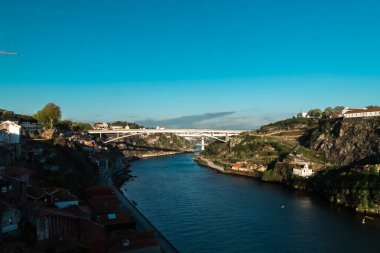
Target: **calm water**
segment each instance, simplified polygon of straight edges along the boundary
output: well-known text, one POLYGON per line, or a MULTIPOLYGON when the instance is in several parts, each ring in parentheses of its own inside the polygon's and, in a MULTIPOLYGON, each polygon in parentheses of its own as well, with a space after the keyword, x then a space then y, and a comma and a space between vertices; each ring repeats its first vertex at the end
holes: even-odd
POLYGON ((193 154, 182 155, 138 161, 132 165, 133 175, 138 177, 125 185, 128 198, 137 202, 138 207, 153 224, 182 252, 367 252, 380 252, 380 221, 368 221, 365 225, 361 224, 361 216, 352 214, 345 210, 337 210, 328 206, 325 202, 280 186, 262 183, 253 179, 220 174, 212 170, 200 166, 192 160, 193 154))

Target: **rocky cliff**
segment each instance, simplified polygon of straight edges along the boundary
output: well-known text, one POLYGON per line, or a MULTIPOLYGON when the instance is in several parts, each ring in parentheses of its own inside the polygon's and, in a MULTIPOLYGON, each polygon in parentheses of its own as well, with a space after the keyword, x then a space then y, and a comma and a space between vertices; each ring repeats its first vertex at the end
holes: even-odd
POLYGON ((343 166, 359 164, 374 163, 380 162, 380 117, 376 117, 372 118, 338 119, 321 121, 320 124, 317 128, 310 132, 306 139, 307 145, 312 149, 321 151, 325 154, 327 161, 334 164, 343 166))

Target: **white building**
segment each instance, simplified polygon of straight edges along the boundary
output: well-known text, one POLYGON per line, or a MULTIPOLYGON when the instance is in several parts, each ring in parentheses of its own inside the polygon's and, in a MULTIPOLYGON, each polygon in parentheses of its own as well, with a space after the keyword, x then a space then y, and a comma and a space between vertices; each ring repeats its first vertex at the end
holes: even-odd
POLYGON ((19 144, 20 142, 20 132, 21 126, 11 121, 6 121, 1 123, 0 124, 0 130, 5 130, 8 136, 7 140, 6 141, 7 144, 19 144))
POLYGON ((108 129, 109 125, 106 123, 97 123, 93 125, 93 128, 97 130, 104 129, 108 129))
POLYGON ((293 168, 293 174, 303 177, 308 177, 313 175, 315 173, 312 171, 313 170, 309 168, 309 164, 308 163, 304 163, 306 164, 301 167, 299 167, 293 168))
POLYGON ((119 126, 115 125, 116 126, 111 126, 111 129, 114 130, 122 130, 125 128, 123 126, 119 126))
POLYGON ((380 108, 373 108, 369 109, 365 108, 361 109, 349 109, 347 106, 342 112, 342 116, 345 118, 350 118, 369 117, 373 117, 380 116, 380 108))
POLYGON ((306 112, 302 112, 301 110, 301 112, 297 114, 297 118, 309 118, 308 114, 306 112))

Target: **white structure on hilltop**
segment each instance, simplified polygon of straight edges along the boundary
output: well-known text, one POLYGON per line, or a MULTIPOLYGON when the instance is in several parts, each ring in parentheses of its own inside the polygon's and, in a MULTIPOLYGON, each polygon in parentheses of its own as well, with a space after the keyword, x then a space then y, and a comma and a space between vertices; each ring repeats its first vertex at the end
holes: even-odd
POLYGON ((293 168, 293 174, 303 177, 308 177, 313 175, 315 173, 312 171, 313 170, 309 168, 309 164, 307 163, 306 163, 302 166, 304 167, 299 167, 293 168))
POLYGON ((342 116, 345 118, 350 118, 369 117, 373 117, 380 116, 380 108, 373 108, 367 109, 369 108, 357 109, 349 109, 347 106, 342 112, 342 116))
POLYGON ((305 112, 301 111, 301 112, 297 114, 297 118, 309 118, 309 115, 305 112))
POLYGON ((0 130, 3 130, 7 136, 3 138, 2 137, 2 141, 8 144, 19 144, 20 142, 20 132, 21 126, 11 121, 7 121, 0 123, 0 130))

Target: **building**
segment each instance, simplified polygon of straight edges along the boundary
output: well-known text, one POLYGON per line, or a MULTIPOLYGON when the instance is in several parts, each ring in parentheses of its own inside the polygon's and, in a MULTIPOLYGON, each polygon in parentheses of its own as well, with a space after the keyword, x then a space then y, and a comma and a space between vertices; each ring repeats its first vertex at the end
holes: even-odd
POLYGON ((308 177, 313 175, 315 173, 312 171, 313 170, 309 168, 309 164, 307 163, 306 163, 301 167, 297 167, 293 168, 293 174, 303 177, 308 177))
POLYGON ((109 127, 110 126, 106 123, 95 123, 93 126, 93 127, 95 130, 108 129, 109 127))
POLYGON ((253 169, 253 167, 248 167, 246 162, 237 162, 233 164, 232 163, 231 169, 237 171, 247 172, 251 172, 253 169))
POLYGON ((72 206, 79 206, 79 198, 66 189, 62 188, 53 187, 43 188, 37 187, 33 187, 28 189, 28 192, 27 197, 30 201, 39 202, 51 203, 52 204, 60 209, 63 209, 72 206))
POLYGON ((301 110, 301 112, 297 114, 297 118, 309 118, 308 114, 306 112, 302 112, 301 110))
POLYGON ((1 180, 0 178, 0 200, 2 200, 15 205, 22 203, 26 200, 27 186, 27 182, 24 181, 17 178, 4 176, 1 180))
POLYGON ((20 142, 20 132, 21 126, 11 121, 6 121, 1 123, 0 124, 0 130, 5 130, 8 136, 6 140, 6 143, 9 144, 19 144, 20 142))
POLYGON ((20 221, 20 211, 14 206, 4 201, 0 200, 0 231, 2 234, 17 230, 19 221, 20 221))
POLYGON ((267 167, 262 165, 260 165, 255 169, 260 172, 265 172, 267 169, 267 167))
POLYGON ((43 128, 43 126, 38 124, 27 122, 22 122, 20 125, 22 129, 26 130, 27 131, 42 130, 43 128))
POLYGON ((342 115, 341 116, 345 118, 350 118, 369 117, 373 117, 380 116, 380 108, 373 108, 367 109, 369 108, 357 109, 350 109, 347 107, 342 111, 342 115))
POLYGON ((115 125, 110 127, 112 128, 110 129, 115 130, 122 130, 125 128, 123 126, 119 126, 115 125))
POLYGON ((38 209, 28 212, 28 220, 35 226, 36 230, 36 248, 39 250, 45 250, 53 248, 59 252, 75 252, 75 247, 79 237, 80 223, 80 219, 77 217, 67 212, 61 210, 49 208, 36 208, 38 209))

